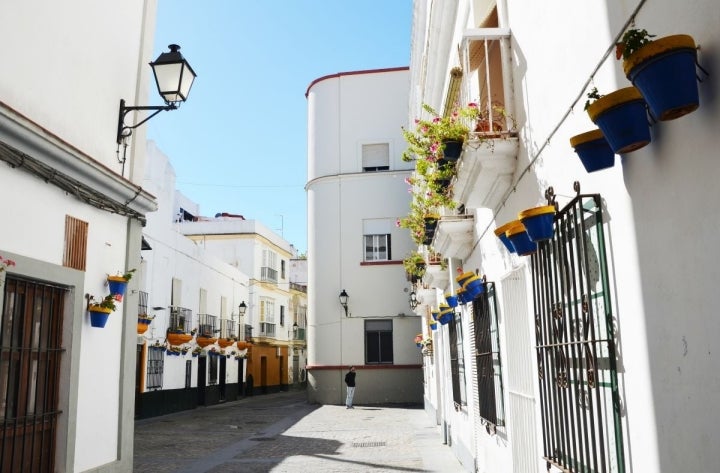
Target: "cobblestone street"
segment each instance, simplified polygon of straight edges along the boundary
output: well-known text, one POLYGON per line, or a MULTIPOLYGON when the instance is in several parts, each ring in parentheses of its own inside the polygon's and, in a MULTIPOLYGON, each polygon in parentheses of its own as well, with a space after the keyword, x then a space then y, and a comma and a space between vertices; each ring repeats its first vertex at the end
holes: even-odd
POLYGON ((305 392, 294 391, 245 398, 241 400, 136 422, 134 472, 214 473, 227 472, 346 472, 350 471, 401 472, 465 472, 443 441, 440 431, 420 408, 361 406, 349 410, 342 406, 322 406, 307 404, 305 392))

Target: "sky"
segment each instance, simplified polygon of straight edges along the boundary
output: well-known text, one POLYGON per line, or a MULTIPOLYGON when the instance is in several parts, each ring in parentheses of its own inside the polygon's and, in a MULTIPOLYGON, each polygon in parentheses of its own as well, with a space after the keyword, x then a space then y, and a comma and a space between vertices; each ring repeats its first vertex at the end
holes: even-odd
POLYGON ((169 159, 175 170, 178 190, 200 206, 200 215, 210 217, 221 212, 243 215, 247 219, 257 220, 283 237, 302 254, 307 251, 306 197, 304 188, 307 176, 307 103, 305 94, 312 80, 339 72, 409 66, 412 0, 162 0, 158 0, 157 23, 152 61, 174 43, 197 74, 187 101, 178 110, 160 114, 148 123, 148 136, 169 159))

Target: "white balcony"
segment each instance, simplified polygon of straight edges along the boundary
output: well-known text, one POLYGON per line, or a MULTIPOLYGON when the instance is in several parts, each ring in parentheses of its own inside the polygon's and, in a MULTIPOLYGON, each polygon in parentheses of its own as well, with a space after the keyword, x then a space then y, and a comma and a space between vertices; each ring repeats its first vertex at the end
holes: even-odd
POLYGON ((458 215, 454 216, 443 216, 438 223, 433 242, 434 249, 440 253, 446 258, 453 258, 466 259, 471 252, 474 240, 474 219, 472 215, 458 215))
POLYGON ((457 173, 453 184, 454 198, 469 208, 487 208, 494 209, 499 203, 512 184, 512 180, 516 167, 518 148, 518 137, 513 137, 472 139, 465 144, 463 153, 457 165, 457 173))
POLYGON ((447 268, 443 269, 440 264, 431 264, 426 266, 426 271, 425 275, 423 279, 429 287, 439 289, 443 292, 449 281, 448 271, 447 268))

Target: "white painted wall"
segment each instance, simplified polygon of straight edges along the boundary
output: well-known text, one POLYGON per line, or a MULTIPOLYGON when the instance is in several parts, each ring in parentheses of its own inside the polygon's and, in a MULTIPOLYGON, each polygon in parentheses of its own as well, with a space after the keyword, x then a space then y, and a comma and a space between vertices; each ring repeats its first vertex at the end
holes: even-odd
MULTIPOLYGON (((527 264, 527 258, 508 257, 492 233, 495 226, 516 218, 517 212, 544 202, 543 191, 553 185, 561 208, 574 194, 573 181, 579 181, 583 193, 600 193, 604 199, 609 261, 619 344, 621 394, 625 415, 623 419, 627 471, 712 471, 720 459, 720 454, 706 439, 718 436, 718 417, 712 408, 720 387, 707 373, 714 372, 720 343, 715 336, 719 323, 709 302, 719 263, 718 253, 713 251, 718 223, 714 220, 715 183, 720 173, 713 150, 718 111, 712 75, 699 84, 701 108, 675 121, 658 123, 651 128, 653 143, 642 149, 617 158, 615 168, 587 175, 569 144, 569 137, 594 127, 584 111, 585 85, 594 69, 599 66, 590 87, 597 86, 602 94, 629 85, 613 52, 604 57, 636 6, 641 5, 635 24, 659 36, 680 33, 691 34, 700 46, 698 59, 705 69, 716 70, 718 58, 708 52, 720 39, 717 32, 719 14, 713 2, 702 1, 687 5, 665 0, 646 2, 605 1, 590 5, 567 0, 548 4, 529 1, 498 2, 501 12, 506 9, 512 36, 512 62, 516 116, 521 126, 521 148, 515 180, 533 159, 534 163, 496 212, 484 211, 477 214, 476 238, 481 240, 465 263, 496 281, 527 264), (683 237, 694 235, 691 244, 683 237)), ((418 103, 443 97, 444 85, 434 78, 446 76, 448 60, 440 50, 430 55, 427 74, 413 81, 411 90, 419 90, 411 115, 418 113, 418 103)), ((495 445, 493 455, 478 455, 478 471, 507 471, 511 445, 495 445)), ((440 42, 444 36, 424 32, 430 2, 414 2, 418 20, 414 34, 415 51, 422 51, 422 38, 440 42)), ((469 19, 489 2, 475 1, 458 4, 459 25, 478 26, 469 19)), ((495 438, 478 436, 477 446, 487 453, 495 438)), ((419 67, 421 56, 414 56, 412 66, 419 67)), ((463 27, 454 31, 456 45, 463 27)))

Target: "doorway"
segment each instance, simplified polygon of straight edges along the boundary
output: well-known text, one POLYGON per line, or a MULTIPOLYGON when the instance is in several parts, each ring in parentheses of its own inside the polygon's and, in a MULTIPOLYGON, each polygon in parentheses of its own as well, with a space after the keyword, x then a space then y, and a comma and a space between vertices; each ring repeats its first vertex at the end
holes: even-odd
POLYGON ((203 356, 198 356, 198 374, 197 378, 198 398, 198 405, 205 405, 205 393, 207 373, 207 357, 203 356))
POLYGON ((219 397, 220 395, 219 401, 223 403, 226 399, 226 357, 224 356, 220 358, 219 375, 219 397))
POLYGON ((267 394, 267 357, 263 356, 261 358, 261 364, 260 368, 261 372, 260 374, 261 378, 260 383, 261 391, 263 394, 267 394))

